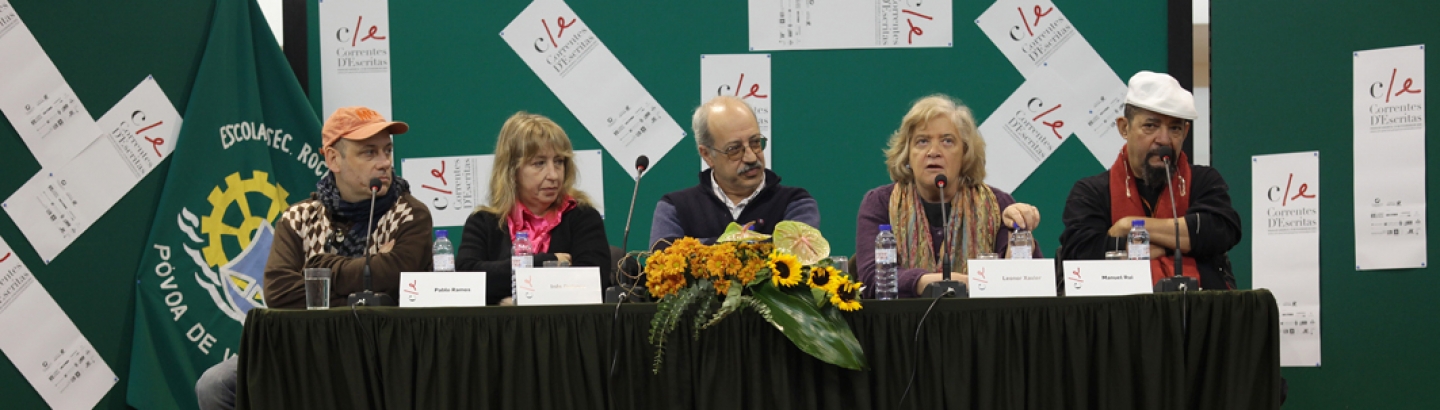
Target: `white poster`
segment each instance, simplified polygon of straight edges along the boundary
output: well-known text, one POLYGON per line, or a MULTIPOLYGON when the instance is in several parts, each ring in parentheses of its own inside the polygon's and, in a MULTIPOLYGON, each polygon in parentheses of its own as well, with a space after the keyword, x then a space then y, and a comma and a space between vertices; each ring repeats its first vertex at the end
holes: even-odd
POLYGON ((0 110, 7 118, 43 168, 54 168, 63 165, 78 154, 100 135, 101 131, 83 105, 8 0, 0 0, 0 110))
POLYGON ((652 169, 675 144, 686 136, 685 132, 608 49, 597 36, 562 0, 535 0, 499 34, 623 168, 635 179, 638 175, 633 165, 641 154, 649 157, 652 169))
POLYGON ((1427 268, 1425 118, 1424 45, 1416 45, 1354 52, 1353 83, 1354 119, 1354 230, 1356 249, 1356 270, 1427 268))
POLYGON ((319 33, 323 110, 322 118, 327 117, 339 108, 349 106, 368 106, 386 118, 392 118, 390 65, 391 61, 389 43, 388 0, 321 0, 319 4, 319 33))
MULTIPOLYGON (((489 202, 489 184, 494 162, 494 155, 469 156, 414 158, 405 158, 401 160, 402 177, 410 183, 411 194, 418 200, 427 204, 436 227, 464 226, 466 220, 478 206, 487 206, 489 202)), ((587 194, 598 212, 604 216, 603 155, 601 150, 578 150, 573 152, 576 176, 575 188, 587 194)))
POLYGON ((751 50, 855 49, 878 48, 953 47, 953 33, 952 4, 950 0, 849 0, 816 2, 812 0, 748 0, 749 39, 751 50))
POLYGON ((1269 289, 1275 296, 1280 314, 1281 366, 1317 367, 1321 365, 1320 310, 1320 295, 1319 282, 1320 268, 1319 151, 1252 156, 1252 253, 1253 287, 1269 289))
POLYGON ((52 409, 91 409, 119 380, 98 353, 27 267, 23 264, 4 240, 0 238, 0 349, 52 409))
MULTIPOLYGON (((721 95, 739 98, 746 102, 755 114, 761 133, 770 139, 764 151, 764 161, 768 169, 775 169, 772 159, 772 150, 776 140, 772 132, 772 112, 771 59, 769 54, 701 54, 700 101, 707 101, 721 95)), ((700 165, 702 170, 709 167, 701 160, 700 165)))
POLYGON ((1053 81, 1045 81, 1049 76, 1042 76, 1028 80, 1008 98, 980 125, 979 130, 986 143, 987 184, 1011 193, 1072 134, 1085 119, 1084 108, 1066 102, 1069 97, 1067 88, 1053 81))
POLYGON ((1122 115, 1126 86, 1124 82, 1084 38, 1073 24, 1049 1, 1025 0, 998 0, 974 22, 1027 80, 1034 80, 1038 77, 1049 76, 1070 89, 1069 95, 1074 107, 1083 109, 1073 131, 1103 166, 1109 167, 1123 144, 1114 120, 1122 115))
POLYGON ((181 123, 181 117, 153 78, 147 77, 103 116, 97 123, 104 131, 104 137, 95 140, 75 158, 62 166, 43 169, 32 177, 0 205, 4 209, 47 264, 104 214, 174 150, 181 123))

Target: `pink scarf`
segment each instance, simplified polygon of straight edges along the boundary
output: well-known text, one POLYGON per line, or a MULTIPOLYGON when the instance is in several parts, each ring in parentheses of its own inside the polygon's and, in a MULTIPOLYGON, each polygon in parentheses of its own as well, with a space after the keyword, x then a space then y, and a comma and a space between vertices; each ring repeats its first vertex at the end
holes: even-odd
POLYGON ((577 201, 568 195, 563 198, 561 208, 541 216, 537 216, 530 212, 526 206, 518 201, 507 218, 507 225, 513 241, 515 233, 522 232, 528 232, 533 254, 548 253, 551 238, 550 233, 561 221, 561 215, 577 206, 577 201))

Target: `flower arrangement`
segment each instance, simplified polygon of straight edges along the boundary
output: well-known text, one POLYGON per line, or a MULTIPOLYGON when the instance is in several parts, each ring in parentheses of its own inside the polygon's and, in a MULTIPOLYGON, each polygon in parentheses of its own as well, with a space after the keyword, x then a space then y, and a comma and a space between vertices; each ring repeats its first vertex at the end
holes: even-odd
POLYGON ((817 229, 800 222, 786 221, 778 223, 773 236, 756 233, 733 222, 714 245, 706 245, 694 238, 686 237, 672 242, 668 248, 651 253, 646 260, 644 270, 650 294, 660 301, 651 325, 650 341, 656 348, 653 370, 658 374, 668 337, 689 314, 693 323, 693 337, 699 339, 700 331, 716 324, 732 313, 749 308, 783 332, 798 348, 819 359, 842 367, 859 370, 866 368, 863 352, 840 312, 861 310, 859 296, 862 286, 830 260, 828 243, 817 229))

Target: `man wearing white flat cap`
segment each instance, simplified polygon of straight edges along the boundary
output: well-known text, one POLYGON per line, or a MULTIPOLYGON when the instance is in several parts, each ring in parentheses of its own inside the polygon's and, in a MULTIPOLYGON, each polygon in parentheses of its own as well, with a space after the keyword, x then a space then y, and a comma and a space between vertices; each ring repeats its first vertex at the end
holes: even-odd
POLYGON ((1196 114, 1193 96, 1170 75, 1142 71, 1130 78, 1123 117, 1117 118, 1116 125, 1126 143, 1108 171, 1076 182, 1067 200, 1063 216, 1064 228, 1060 238, 1063 259, 1103 259, 1106 251, 1126 249, 1125 240, 1135 220, 1143 220, 1151 241, 1150 255, 1152 282, 1174 275, 1173 250, 1179 248, 1183 254, 1183 275, 1198 279, 1203 289, 1234 289, 1234 279, 1226 253, 1241 239, 1240 218, 1231 203, 1226 182, 1215 168, 1191 165, 1181 148, 1196 114), (1172 206, 1169 186, 1174 188, 1172 206), (1166 181, 1166 167, 1172 176, 1166 181))

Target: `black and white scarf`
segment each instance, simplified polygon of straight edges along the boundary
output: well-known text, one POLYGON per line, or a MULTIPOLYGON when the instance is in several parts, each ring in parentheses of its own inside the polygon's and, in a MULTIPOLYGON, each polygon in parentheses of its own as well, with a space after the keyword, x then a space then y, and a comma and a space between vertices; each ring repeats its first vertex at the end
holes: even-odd
POLYGON ((367 237, 376 220, 390 210, 393 205, 397 203, 401 195, 409 192, 408 182, 392 173, 392 183, 385 195, 376 197, 373 219, 366 223, 367 216, 370 212, 370 204, 368 200, 357 202, 347 202, 342 199, 333 173, 328 173, 317 182, 317 197, 327 210, 332 220, 332 226, 337 230, 327 243, 335 254, 347 257, 356 257, 363 256, 367 237), (349 230, 340 235, 339 226, 345 223, 351 224, 349 230))

